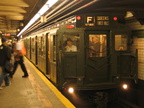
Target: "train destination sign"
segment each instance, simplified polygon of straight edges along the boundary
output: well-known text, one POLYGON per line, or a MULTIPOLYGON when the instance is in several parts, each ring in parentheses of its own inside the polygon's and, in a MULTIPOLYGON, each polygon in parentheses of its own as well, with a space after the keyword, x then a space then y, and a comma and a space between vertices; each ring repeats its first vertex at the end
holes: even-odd
POLYGON ((102 25, 106 26, 109 25, 109 16, 86 16, 85 21, 85 26, 91 26, 102 25))

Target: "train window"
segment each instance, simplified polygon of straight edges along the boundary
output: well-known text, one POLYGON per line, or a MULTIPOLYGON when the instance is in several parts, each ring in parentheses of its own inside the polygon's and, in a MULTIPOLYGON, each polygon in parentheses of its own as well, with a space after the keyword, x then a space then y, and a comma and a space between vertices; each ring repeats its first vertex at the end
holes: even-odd
POLYGON ((80 38, 79 34, 71 33, 65 33, 63 36, 63 50, 66 52, 75 52, 79 51, 79 42, 80 38))
POLYGON ((106 41, 106 36, 108 35, 104 34, 89 34, 89 56, 92 57, 105 57, 106 55, 106 47, 107 49, 106 44, 107 44, 106 41))
POLYGON ((43 56, 44 54, 44 39, 45 38, 41 37, 41 42, 40 51, 40 55, 43 56))
POLYGON ((118 51, 122 51, 127 50, 127 35, 115 35, 115 50, 118 51))
POLYGON ((35 42, 33 37, 32 39, 32 51, 34 54, 35 49, 34 51, 35 47, 35 42))

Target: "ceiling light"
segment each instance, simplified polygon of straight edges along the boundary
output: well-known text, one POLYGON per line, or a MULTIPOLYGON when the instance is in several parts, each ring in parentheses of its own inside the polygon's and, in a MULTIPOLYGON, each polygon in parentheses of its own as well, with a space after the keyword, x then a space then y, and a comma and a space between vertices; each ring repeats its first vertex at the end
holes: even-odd
POLYGON ((43 15, 48 9, 49 11, 49 8, 53 6, 58 0, 48 0, 45 4, 38 12, 29 22, 20 32, 17 36, 19 36, 28 28, 37 20, 39 19, 41 15, 43 15))

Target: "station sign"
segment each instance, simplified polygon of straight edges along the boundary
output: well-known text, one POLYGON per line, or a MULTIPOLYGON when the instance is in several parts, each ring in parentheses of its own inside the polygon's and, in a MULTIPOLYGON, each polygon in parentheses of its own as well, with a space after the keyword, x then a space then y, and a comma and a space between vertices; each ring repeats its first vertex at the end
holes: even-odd
POLYGON ((5 33, 4 36, 9 37, 12 35, 9 33, 5 33))

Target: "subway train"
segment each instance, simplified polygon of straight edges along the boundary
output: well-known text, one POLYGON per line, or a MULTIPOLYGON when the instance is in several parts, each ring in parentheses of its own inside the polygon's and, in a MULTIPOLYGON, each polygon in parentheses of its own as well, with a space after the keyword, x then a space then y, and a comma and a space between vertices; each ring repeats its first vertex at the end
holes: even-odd
POLYGON ((137 83, 138 64, 137 53, 138 51, 131 48, 133 44, 132 39, 132 31, 123 21, 126 13, 117 13, 99 12, 97 13, 81 14, 70 16, 66 18, 49 25, 46 24, 24 35, 23 38, 27 52, 26 56, 55 86, 60 90, 65 90, 71 92, 78 90, 95 90, 99 91, 108 90, 115 88, 126 89, 132 86, 137 83))

